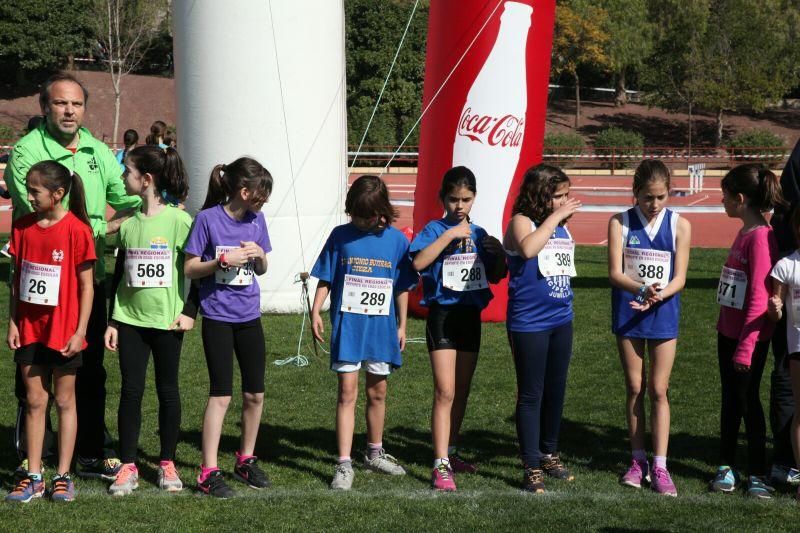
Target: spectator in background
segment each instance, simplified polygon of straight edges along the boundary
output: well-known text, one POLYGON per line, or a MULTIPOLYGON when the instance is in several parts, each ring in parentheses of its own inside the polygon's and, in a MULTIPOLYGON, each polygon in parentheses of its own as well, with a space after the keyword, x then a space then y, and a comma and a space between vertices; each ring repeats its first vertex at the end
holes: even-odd
POLYGON ((123 140, 124 148, 116 153, 116 158, 123 172, 125 171, 124 162, 127 153, 137 145, 139 138, 138 131, 131 129, 129 129, 124 132, 123 140))
MULTIPOLYGON (((28 121, 23 135, 26 135, 37 128, 41 123, 44 119, 44 117, 40 115, 36 115, 31 117, 28 121)), ((6 187, 0 186, 0 198, 11 199, 11 196, 6 187)), ((0 163, 7 163, 10 157, 10 152, 0 156, 0 163)))
POLYGON ((177 149, 177 136, 176 131, 174 127, 169 127, 166 133, 163 141, 165 145, 169 146, 173 148, 177 149))
POLYGON ((150 126, 150 133, 145 140, 145 144, 150 145, 157 145, 162 149, 168 146, 164 141, 167 131, 167 126, 163 121, 157 120, 150 126))

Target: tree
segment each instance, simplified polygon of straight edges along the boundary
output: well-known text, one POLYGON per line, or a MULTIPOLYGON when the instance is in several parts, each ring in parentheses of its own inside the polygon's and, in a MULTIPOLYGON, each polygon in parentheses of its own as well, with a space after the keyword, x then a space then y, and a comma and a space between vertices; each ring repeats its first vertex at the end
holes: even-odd
POLYGON ((168 14, 167 3, 163 0, 95 0, 94 7, 97 24, 98 36, 105 54, 105 60, 112 82, 114 93, 114 122, 112 139, 117 140, 122 91, 122 78, 137 69, 159 31, 160 24, 168 14))
POLYGON ((16 70, 21 77, 23 71, 54 70, 67 63, 74 56, 88 53, 91 47, 93 33, 91 0, 3 0, 0 4, 0 59, 9 70, 16 70))
MULTIPOLYGON (((346 52, 348 127, 348 143, 357 145, 363 135, 413 6, 413 0, 382 1, 366 0, 345 0, 346 27, 346 52)), ((414 16, 403 46, 382 99, 365 140, 365 144, 398 145, 410 130, 420 113, 423 90, 428 11, 428 2, 421 2, 414 16)), ((414 131, 407 143, 418 143, 418 131, 414 131)))
POLYGON ((605 53, 604 48, 609 38, 608 34, 603 30, 607 17, 606 11, 587 2, 576 0, 558 5, 556 15, 556 24, 553 42, 553 68, 557 74, 565 73, 570 74, 574 80, 576 105, 575 118, 575 129, 580 126, 580 88, 579 67, 586 65, 605 67, 609 66, 609 59, 605 53))
POLYGON ((653 25, 650 21, 647 6, 647 0, 603 0, 602 5, 608 15, 606 19, 605 30, 609 37, 605 49, 614 78, 615 92, 615 106, 623 106, 627 103, 626 82, 629 73, 639 70, 650 53, 653 43, 653 25))
POLYGON ((641 84, 646 94, 645 101, 650 105, 657 106, 675 112, 688 108, 688 142, 690 149, 692 144, 692 122, 693 112, 699 98, 697 79, 703 75, 700 56, 703 38, 708 28, 709 12, 709 0, 650 0, 648 6, 651 20, 658 21, 653 27, 654 41, 651 56, 645 60, 641 75, 641 84))

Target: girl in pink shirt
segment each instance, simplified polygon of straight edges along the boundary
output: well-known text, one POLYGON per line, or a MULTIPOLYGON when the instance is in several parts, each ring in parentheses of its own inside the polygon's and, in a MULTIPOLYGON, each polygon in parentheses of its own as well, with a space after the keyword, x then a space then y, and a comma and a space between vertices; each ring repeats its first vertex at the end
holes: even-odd
POLYGON ((747 496, 769 499, 772 488, 766 485, 763 477, 766 473, 766 425, 759 394, 759 388, 774 324, 766 317, 771 284, 769 280, 770 271, 778 258, 777 243, 772 230, 763 215, 777 205, 784 203, 778 178, 766 167, 754 163, 733 168, 722 180, 723 203, 727 216, 742 219, 743 227, 736 237, 722 271, 717 296, 720 309, 718 324, 718 353, 721 387, 720 465, 710 487, 715 492, 733 492, 740 478, 735 470, 736 451, 740 422, 744 420, 748 444, 748 477, 746 485, 747 496))

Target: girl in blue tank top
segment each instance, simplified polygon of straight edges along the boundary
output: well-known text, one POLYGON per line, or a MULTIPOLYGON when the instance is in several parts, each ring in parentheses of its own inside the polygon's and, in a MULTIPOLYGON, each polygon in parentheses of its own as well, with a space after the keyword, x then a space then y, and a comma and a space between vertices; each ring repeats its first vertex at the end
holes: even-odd
POLYGON ((668 447, 670 410, 667 394, 672 366, 675 358, 680 311, 680 292, 684 287, 688 265, 691 227, 688 221, 665 207, 669 197, 670 173, 661 161, 645 160, 637 168, 633 181, 634 207, 611 218, 608 233, 608 257, 609 279, 612 286, 612 330, 617 337, 617 344, 625 376, 627 392, 626 415, 632 451, 631 467, 620 478, 620 484, 641 489, 643 482, 650 482, 653 490, 663 495, 677 496, 676 488, 666 467, 666 455, 668 447), (645 450, 645 419, 644 396, 647 389, 650 393, 654 463, 651 476, 645 450), (647 349, 650 357, 649 375, 645 374, 644 356, 647 349))
POLYGON ((510 276, 507 318, 508 334, 515 365, 518 390, 516 412, 516 425, 524 471, 523 490, 544 493, 544 475, 572 481, 573 477, 560 460, 557 447, 568 369, 572 351, 572 293, 570 278, 575 276, 574 243, 565 225, 567 220, 581 206, 578 200, 569 198, 570 179, 558 168, 541 164, 526 172, 512 211, 512 218, 504 238, 510 276))

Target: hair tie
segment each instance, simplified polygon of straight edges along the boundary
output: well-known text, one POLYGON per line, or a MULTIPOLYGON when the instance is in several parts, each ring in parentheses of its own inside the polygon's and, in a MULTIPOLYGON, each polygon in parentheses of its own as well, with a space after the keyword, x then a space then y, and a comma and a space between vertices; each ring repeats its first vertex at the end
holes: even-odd
POLYGON ((74 177, 74 171, 71 169, 69 169, 68 168, 69 172, 71 178, 74 177))
POLYGON ((171 205, 176 206, 178 206, 180 202, 177 198, 170 194, 165 190, 161 190, 161 196, 165 201, 171 205))
POLYGON ((221 167, 221 169, 224 173, 227 169, 227 165, 226 164, 222 164, 221 167))

